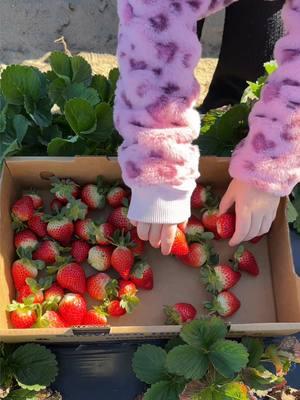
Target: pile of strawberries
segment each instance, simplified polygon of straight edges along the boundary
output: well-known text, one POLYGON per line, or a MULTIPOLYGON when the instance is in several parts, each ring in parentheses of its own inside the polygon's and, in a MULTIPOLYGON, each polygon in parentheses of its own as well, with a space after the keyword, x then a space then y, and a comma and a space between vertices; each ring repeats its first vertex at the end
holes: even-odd
MULTIPOLYGON (((27 328, 44 327, 55 328, 86 325, 104 326, 108 324, 108 317, 119 317, 132 312, 139 302, 138 290, 153 290, 153 270, 144 257, 145 243, 139 239, 136 230, 127 217, 130 192, 128 188, 119 183, 112 185, 105 182, 99 177, 96 184, 90 184, 80 187, 74 180, 53 178, 51 192, 53 197, 51 203, 45 207, 42 197, 34 191, 27 192, 13 204, 11 211, 13 226, 15 230, 14 242, 18 259, 12 264, 11 271, 17 295, 9 308, 11 323, 14 328, 27 328), (94 211, 106 209, 110 209, 108 219, 96 222, 93 217, 94 211), (97 306, 89 308, 90 300, 97 301, 97 306), (87 264, 95 270, 91 276, 88 272, 87 264), (45 214, 44 208, 50 209, 50 214, 45 214)), ((176 237, 171 253, 186 265, 195 268, 201 268, 201 278, 208 292, 213 295, 212 301, 204 305, 211 312, 227 318, 232 315, 240 308, 240 301, 230 290, 241 278, 241 270, 257 277, 259 270, 253 254, 243 248, 239 248, 234 255, 232 263, 220 264, 211 240, 226 240, 232 238, 235 228, 235 215, 230 213, 219 216, 218 201, 208 188, 198 184, 192 196, 192 207, 197 216, 193 215, 186 226, 178 225, 176 237)), ((189 303, 180 303, 165 307, 167 319, 166 323, 179 324, 193 320, 197 313, 196 309, 189 303)))

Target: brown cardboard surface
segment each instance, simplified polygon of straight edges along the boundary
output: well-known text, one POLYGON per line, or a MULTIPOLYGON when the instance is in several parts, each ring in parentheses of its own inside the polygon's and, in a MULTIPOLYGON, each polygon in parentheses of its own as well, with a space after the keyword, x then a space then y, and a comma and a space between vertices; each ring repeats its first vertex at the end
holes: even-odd
MULTIPOLYGON (((9 324, 5 308, 14 295, 10 271, 10 265, 14 258, 13 235, 10 220, 10 206, 22 189, 34 186, 44 191, 50 186, 47 177, 52 175, 75 178, 79 183, 93 182, 99 174, 110 180, 120 179, 120 169, 116 161, 101 157, 77 157, 73 158, 16 158, 8 160, 3 171, 0 189, 0 278, 1 299, 0 304, 0 340, 12 342, 33 340, 70 341, 119 340, 161 336, 168 337, 179 331, 179 327, 165 327, 162 306, 179 302, 191 302, 198 310, 199 316, 204 313, 202 302, 208 298, 199 278, 199 270, 185 266, 175 258, 162 256, 158 250, 147 247, 147 259, 154 268, 155 288, 152 292, 140 291, 141 303, 132 315, 127 315, 119 319, 111 319, 111 328, 104 330, 86 330, 82 328, 75 330, 61 329, 17 330, 9 329, 9 324)), ((246 275, 232 291, 241 299, 242 306, 238 313, 231 318, 233 334, 249 334, 253 335, 293 333, 300 330, 300 280, 294 271, 289 241, 288 229, 285 214, 285 204, 283 200, 276 221, 269 236, 256 245, 247 245, 256 255, 262 272, 257 279, 246 275)), ((212 184, 219 192, 225 190, 230 180, 228 173, 228 160, 211 157, 201 159, 202 181, 206 184, 212 184)), ((234 250, 221 241, 214 243, 223 263, 233 256, 234 250)), ((91 267, 85 266, 87 275, 96 272, 91 267)))

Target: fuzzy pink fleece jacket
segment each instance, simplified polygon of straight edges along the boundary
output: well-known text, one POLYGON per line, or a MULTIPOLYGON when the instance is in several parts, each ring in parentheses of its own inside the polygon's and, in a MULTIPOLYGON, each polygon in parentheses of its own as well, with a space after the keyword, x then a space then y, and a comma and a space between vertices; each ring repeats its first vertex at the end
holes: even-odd
MULTIPOLYGON (((117 53, 121 75, 117 87, 114 117, 115 125, 125 140, 119 150, 119 158, 124 180, 132 190, 132 200, 128 216, 134 220, 152 223, 177 223, 187 220, 190 215, 190 198, 198 176, 199 150, 190 143, 199 136, 200 124, 199 114, 194 108, 200 89, 193 72, 201 55, 201 46, 196 35, 196 21, 227 6, 237 0, 118 0, 118 11, 120 20, 118 49, 117 53)), ((247 138, 239 145, 233 155, 230 168, 231 176, 247 182, 279 196, 288 195, 300 178, 300 0, 287 0, 282 12, 287 35, 276 44, 275 55, 279 65, 278 71, 274 73, 263 91, 261 100, 256 104, 250 116, 250 131, 247 138)))

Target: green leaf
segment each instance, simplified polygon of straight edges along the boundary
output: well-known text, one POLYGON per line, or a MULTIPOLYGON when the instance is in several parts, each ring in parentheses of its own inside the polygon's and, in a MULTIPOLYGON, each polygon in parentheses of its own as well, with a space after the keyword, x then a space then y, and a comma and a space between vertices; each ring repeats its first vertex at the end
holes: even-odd
POLYGON ((295 207, 289 198, 287 206, 287 214, 288 222, 290 223, 294 223, 297 219, 299 215, 299 214, 295 207))
POLYGON ((117 83, 118 80, 120 76, 120 73, 118 68, 113 68, 115 69, 110 70, 109 75, 110 91, 110 101, 112 104, 114 100, 117 83))
POLYGON ((141 345, 135 353, 133 359, 132 363, 133 369, 138 379, 148 384, 153 384, 165 379, 167 373, 166 366, 166 359, 167 355, 166 351, 159 347, 152 345, 141 345))
POLYGON ((185 344, 183 343, 185 342, 181 339, 182 338, 178 336, 173 338, 168 341, 165 347, 165 349, 168 353, 170 351, 177 346, 185 344))
POLYGON ((220 397, 224 400, 249 400, 249 396, 248 391, 246 387, 243 383, 237 382, 231 382, 233 383, 229 383, 222 387, 222 397, 220 397))
POLYGON ((63 96, 63 94, 67 86, 65 81, 61 78, 57 78, 50 83, 49 88, 49 96, 53 103, 56 104, 62 109, 64 105, 65 100, 63 96))
POLYGON ((114 127, 113 116, 113 109, 109 104, 105 103, 101 103, 97 105, 95 109, 97 118, 97 132, 102 133, 111 133, 114 127))
POLYGON ((94 131, 96 127, 96 116, 95 112, 93 108, 86 100, 78 99, 72 99, 65 103, 65 116, 68 122, 75 133, 80 134, 87 134, 94 131))
POLYGON ((16 133, 16 137, 19 143, 23 143, 22 142, 27 132, 29 124, 29 121, 22 115, 15 115, 13 119, 13 126, 16 133))
POLYGON ((276 61, 275 60, 271 60, 271 61, 264 63, 264 67, 266 71, 269 76, 275 72, 278 68, 278 65, 276 61))
POLYGON ((243 339, 242 337, 242 343, 245 347, 247 350, 249 354, 249 359, 248 366, 251 367, 257 367, 259 364, 264 352, 264 345, 262 340, 260 339, 248 337, 244 337, 243 339))
POLYGON ((92 88, 86 88, 83 83, 78 84, 76 83, 72 83, 74 84, 68 86, 63 93, 63 97, 66 101, 67 100, 74 98, 79 98, 83 99, 87 101, 93 106, 99 103, 100 101, 98 94, 96 90, 92 88))
POLYGON ((285 381, 284 377, 278 377, 267 370, 263 368, 261 370, 252 368, 248 368, 242 371, 242 377, 243 381, 251 390, 266 390, 271 389, 285 381))
POLYGON ((195 348, 189 345, 182 345, 177 347, 176 347, 169 352, 167 356, 167 365, 168 371, 174 374, 185 377, 188 380, 193 380, 202 379, 206 373, 209 365, 208 356, 201 350, 195 348))
POLYGON ((179 396, 184 389, 185 384, 177 384, 176 382, 168 381, 162 381, 155 384, 150 387, 145 394, 143 399, 146 400, 179 400, 179 396))
POLYGON ((188 344, 196 348, 208 350, 211 345, 219 339, 221 339, 225 337, 227 333, 227 327, 225 323, 220 318, 215 317, 208 319, 195 320, 184 326, 182 330, 180 335, 183 340, 188 344))
POLYGON ((78 136, 75 136, 69 139, 57 138, 52 139, 47 148, 47 152, 49 156, 71 156, 88 154, 88 148, 87 144, 85 140, 78 136))
POLYGON ((245 347, 241 344, 233 341, 225 340, 219 340, 210 347, 209 359, 218 373, 227 378, 233 378, 235 374, 239 372, 244 368, 245 368, 248 362, 248 353, 245 347))
POLYGON ((13 366, 16 379, 23 389, 28 388, 34 390, 40 390, 49 386, 53 382, 57 375, 58 371, 56 358, 52 352, 43 346, 35 344, 27 344, 17 348, 11 356, 9 362, 13 366))
POLYGON ((29 98, 34 102, 38 101, 41 91, 41 87, 40 72, 36 69, 32 67, 23 66, 19 65, 13 65, 8 67, 2 72, 1 79, 1 90, 5 99, 8 104, 18 105, 22 105, 24 102, 24 98, 25 96, 29 98))
POLYGON ((70 83, 72 79, 72 70, 70 58, 65 54, 61 52, 53 52, 50 57, 50 64, 52 68, 53 71, 58 77, 63 79, 66 83, 70 83))
POLYGON ((81 83, 87 86, 91 83, 92 75, 92 70, 90 65, 89 64, 83 57, 79 56, 73 56, 71 59, 71 65, 73 74, 72 78, 72 82, 75 83, 81 83))
POLYGON ((96 75, 92 77, 91 87, 94 88, 96 90, 102 102, 107 102, 109 101, 110 93, 110 86, 109 82, 105 76, 100 75, 96 75))
POLYGON ((11 156, 16 155, 21 148, 21 147, 16 139, 8 143, 2 140, 1 135, 0 138, 0 167, 2 164, 3 160, 7 157, 11 156))
POLYGON ((49 146, 48 145, 53 139, 60 138, 62 137, 62 133, 60 129, 59 129, 57 125, 52 125, 49 127, 45 128, 41 130, 41 133, 38 139, 41 144, 45 146, 49 146))
MULTIPOLYGON (((0 92, 0 133, 5 131, 6 125, 6 121, 7 105, 4 98, 0 92)), ((1 86, 1 79, 0 81, 0 88, 1 86)))
POLYGON ((37 394, 32 391, 25 389, 16 389, 18 390, 13 390, 13 391, 9 393, 8 397, 6 397, 6 400, 38 400, 37 394))

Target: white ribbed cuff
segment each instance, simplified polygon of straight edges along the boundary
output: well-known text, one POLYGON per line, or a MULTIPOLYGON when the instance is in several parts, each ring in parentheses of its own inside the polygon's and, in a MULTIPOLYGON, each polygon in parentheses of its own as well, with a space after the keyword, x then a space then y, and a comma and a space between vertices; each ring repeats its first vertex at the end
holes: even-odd
POLYGON ((172 188, 166 188, 151 186, 150 187, 134 188, 132 190, 132 195, 128 215, 128 217, 132 220, 148 223, 165 224, 176 224, 184 222, 188 220, 191 214, 191 191, 185 191, 172 188))

